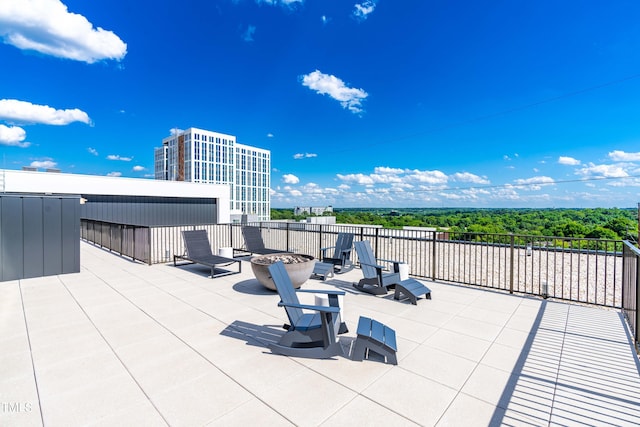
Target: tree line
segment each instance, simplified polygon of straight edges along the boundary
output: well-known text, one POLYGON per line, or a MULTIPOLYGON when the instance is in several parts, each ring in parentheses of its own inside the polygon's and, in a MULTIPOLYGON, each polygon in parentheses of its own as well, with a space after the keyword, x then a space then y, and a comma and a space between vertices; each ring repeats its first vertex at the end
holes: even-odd
MULTIPOLYGON (((414 208, 398 209, 334 208, 332 215, 336 217, 336 223, 353 224, 378 225, 388 228, 400 228, 404 226, 433 227, 439 230, 447 229, 452 232, 489 233, 503 234, 510 233, 523 235, 611 239, 629 239, 637 241, 638 231, 638 211, 634 208, 535 209, 414 208)), ((271 209, 271 220, 291 219, 296 220, 304 219, 309 215, 293 216, 293 209, 271 209)))

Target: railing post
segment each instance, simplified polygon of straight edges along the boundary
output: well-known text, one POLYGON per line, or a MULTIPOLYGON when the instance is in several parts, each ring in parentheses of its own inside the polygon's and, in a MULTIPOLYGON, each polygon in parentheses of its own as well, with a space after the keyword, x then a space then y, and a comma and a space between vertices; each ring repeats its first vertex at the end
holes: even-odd
POLYGON ((290 246, 290 245, 289 238, 290 238, 289 234, 290 228, 289 226, 290 224, 288 221, 286 224, 286 249, 288 253, 290 246))
POLYGON ((432 281, 436 281, 436 275, 438 260, 437 261, 436 240, 437 236, 436 231, 432 231, 432 281))
POLYGON ((152 236, 151 227, 147 227, 148 235, 147 245, 147 249, 148 265, 152 265, 152 240, 151 242, 152 236))
POLYGON ((375 229, 375 245, 374 243, 375 251, 375 257, 380 257, 380 255, 378 251, 379 238, 379 229, 377 226, 375 229))
POLYGON ((321 260, 322 258, 322 246, 323 230, 323 226, 321 223, 319 226, 319 234, 318 253, 318 259, 321 260))
POLYGON ((132 258, 135 262, 136 258, 136 247, 137 237, 136 228, 134 227, 132 227, 133 242, 132 253, 132 258))
POLYGON ((514 278, 514 272, 515 250, 515 237, 513 233, 511 233, 510 238, 510 266, 509 270, 510 272, 510 276, 509 283, 510 281, 510 286, 509 290, 510 294, 513 294, 514 278))
POLYGON ((640 311, 639 313, 640 307, 640 258, 636 254, 635 259, 636 272, 635 279, 635 291, 636 295, 635 314, 635 321, 634 342, 637 353, 640 349, 640 311))

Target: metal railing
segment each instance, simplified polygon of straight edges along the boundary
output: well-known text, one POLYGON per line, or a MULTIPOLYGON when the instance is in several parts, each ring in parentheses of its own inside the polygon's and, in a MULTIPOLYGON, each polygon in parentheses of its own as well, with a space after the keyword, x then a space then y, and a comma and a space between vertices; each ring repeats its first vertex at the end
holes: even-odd
MULTIPOLYGON (((262 223, 253 225, 261 226, 266 247, 289 249, 320 257, 320 248, 334 245, 337 232, 347 231, 355 234, 355 240, 369 240, 377 258, 403 261, 408 264, 410 275, 421 278, 459 283, 584 303, 620 308, 622 304, 622 241, 618 240, 501 234, 461 233, 414 230, 401 230, 362 226, 301 224, 293 223, 262 223)), ((357 263, 357 256, 354 252, 353 257, 357 263)))
POLYGON ((152 264, 152 260, 150 256, 151 240, 149 227, 113 223, 81 219, 81 238, 91 242, 101 247, 117 253, 148 264, 152 264))
MULTIPOLYGON (((322 248, 334 246, 338 232, 353 232, 356 240, 369 240, 377 258, 397 260, 408 264, 410 275, 420 278, 458 283, 589 304, 620 308, 629 326, 637 347, 640 322, 637 309, 640 304, 640 251, 628 241, 505 234, 466 233, 387 229, 381 227, 273 222, 247 224, 260 227, 266 247, 309 254, 318 258, 322 257, 322 248)), ((149 227, 81 220, 81 237, 109 250, 149 264, 171 261, 174 254, 184 254, 184 248, 180 231, 206 228, 214 253, 225 247, 241 249, 244 243, 240 224, 216 224, 176 227, 149 227)), ((357 254, 353 251, 352 260, 357 264, 357 254)))
MULTIPOLYGON (((389 229, 368 226, 334 225, 276 222, 249 223, 261 228, 263 239, 267 247, 309 254, 319 258, 322 254, 321 248, 333 246, 339 232, 353 232, 356 240, 370 240, 377 258, 398 260, 408 264, 410 275, 421 278, 451 282, 591 304, 620 308, 623 304, 623 241, 616 240, 500 234, 464 233, 389 229)), ((224 247, 242 248, 243 241, 240 224, 217 224, 177 227, 144 227, 82 220, 82 237, 108 249, 150 264, 171 261, 174 254, 184 254, 181 230, 206 229, 214 252, 224 247)), ((355 250, 351 258, 357 262, 355 250)))
POLYGON ((622 298, 622 312, 629 326, 637 350, 640 350, 640 339, 639 335, 640 329, 640 317, 638 314, 638 308, 640 304, 640 251, 628 241, 624 241, 623 254, 622 298))

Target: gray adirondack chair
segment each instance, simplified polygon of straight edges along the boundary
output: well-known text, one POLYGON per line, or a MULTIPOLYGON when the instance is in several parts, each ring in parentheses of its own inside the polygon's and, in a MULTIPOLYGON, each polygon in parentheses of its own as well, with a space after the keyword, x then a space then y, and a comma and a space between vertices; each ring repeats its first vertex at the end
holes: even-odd
POLYGON ((369 241, 359 241, 354 244, 364 278, 357 283, 353 285, 356 289, 376 295, 382 295, 387 293, 389 287, 393 287, 401 282, 399 271, 399 261, 385 260, 375 258, 374 254, 369 241), (377 262, 380 261, 393 264, 393 272, 384 272, 385 267, 377 262))
POLYGON ((289 251, 283 250, 266 248, 263 240, 260 228, 255 226, 242 226, 242 232, 245 243, 244 249, 236 249, 239 251, 248 252, 252 254, 257 254, 264 255, 278 253, 285 253, 289 251))
POLYGON ((352 233, 338 233, 335 246, 321 248, 322 252, 322 262, 324 263, 333 264, 335 273, 343 273, 353 269, 353 264, 350 258, 353 244, 354 234, 352 233), (331 249, 333 249, 333 253, 331 253, 331 249))
POLYGON ((294 288, 282 262, 279 261, 269 266, 269 270, 281 300, 278 305, 285 308, 290 324, 286 326, 287 331, 278 343, 268 345, 273 353, 297 357, 322 358, 329 358, 339 355, 343 355, 343 351, 337 336, 341 326, 340 310, 338 300, 338 295, 344 295, 343 291, 319 291, 298 289, 294 288), (322 293, 328 295, 330 306, 318 306, 301 304, 297 296, 298 292, 322 293), (311 311, 311 313, 302 311, 305 310, 311 311))
POLYGON ((240 260, 218 256, 212 253, 210 244, 206 230, 194 230, 190 231, 182 231, 183 240, 186 250, 186 255, 174 255, 174 266, 177 266, 177 260, 182 260, 204 265, 210 267, 211 271, 211 277, 213 278, 231 274, 235 274, 240 273, 242 264, 240 260), (231 264, 238 263, 238 271, 233 271, 219 268, 219 267, 233 265, 231 264))

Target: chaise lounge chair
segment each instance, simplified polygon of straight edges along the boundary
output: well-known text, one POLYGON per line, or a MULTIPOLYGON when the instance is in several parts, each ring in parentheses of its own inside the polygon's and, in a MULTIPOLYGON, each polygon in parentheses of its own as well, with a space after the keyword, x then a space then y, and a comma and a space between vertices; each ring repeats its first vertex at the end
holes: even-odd
POLYGON ((350 259, 354 236, 354 233, 338 233, 335 246, 322 248, 322 263, 333 264, 333 268, 336 273, 343 273, 353 269, 353 264, 350 259), (333 254, 329 255, 330 249, 334 249, 333 254), (340 268, 337 271, 336 268, 340 268))
POLYGON ((287 250, 271 249, 265 247, 260 228, 255 226, 242 226, 242 232, 245 243, 244 249, 234 249, 234 251, 244 253, 264 255, 279 253, 287 253, 287 250))
POLYGON ((401 280, 399 269, 400 262, 375 258, 369 240, 354 243, 364 277, 358 283, 353 285, 356 289, 376 295, 382 295, 387 294, 389 287, 395 288, 394 299, 399 300, 401 296, 409 299, 412 304, 416 305, 418 297, 422 295, 427 299, 431 299, 431 292, 429 288, 416 279, 412 278, 401 280), (383 272, 385 267, 377 262, 379 261, 393 264, 393 272, 383 272))
POLYGON ((195 230, 191 231, 182 231, 182 235, 186 250, 186 255, 174 255, 174 266, 177 266, 177 260, 184 260, 193 263, 205 265, 211 268, 211 278, 219 277, 227 275, 241 273, 241 264, 240 260, 213 255, 211 249, 206 230, 195 230), (238 271, 233 271, 217 268, 221 266, 228 266, 234 263, 238 263, 238 271))
POLYGON ((337 336, 341 328, 340 308, 338 301, 338 295, 345 295, 343 291, 321 291, 294 289, 294 288, 282 262, 278 261, 268 267, 281 300, 278 305, 285 308, 290 324, 285 326, 287 330, 278 343, 269 345, 273 353, 297 357, 322 358, 329 358, 339 355, 343 355, 343 351, 337 336), (301 304, 297 296, 297 292, 306 292, 327 294, 330 306, 321 306, 301 304), (302 310, 314 311, 311 313, 306 313, 302 310))

